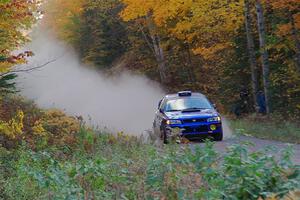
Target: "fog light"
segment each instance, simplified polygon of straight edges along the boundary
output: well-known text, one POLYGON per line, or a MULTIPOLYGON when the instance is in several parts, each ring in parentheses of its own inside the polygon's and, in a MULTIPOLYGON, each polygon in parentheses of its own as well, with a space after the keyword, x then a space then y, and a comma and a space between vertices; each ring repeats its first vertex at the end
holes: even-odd
POLYGON ((211 125, 210 128, 213 132, 214 131, 217 129, 217 126, 215 125, 211 125))

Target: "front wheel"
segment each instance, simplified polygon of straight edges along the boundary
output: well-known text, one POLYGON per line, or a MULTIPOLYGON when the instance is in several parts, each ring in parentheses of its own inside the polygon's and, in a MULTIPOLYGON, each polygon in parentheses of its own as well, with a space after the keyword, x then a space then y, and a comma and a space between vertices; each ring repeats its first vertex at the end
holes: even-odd
POLYGON ((169 143, 167 131, 164 129, 162 131, 162 136, 163 142, 164 144, 168 144, 169 143))
POLYGON ((213 137, 215 141, 222 141, 223 139, 223 132, 219 132, 221 133, 216 133, 213 137))

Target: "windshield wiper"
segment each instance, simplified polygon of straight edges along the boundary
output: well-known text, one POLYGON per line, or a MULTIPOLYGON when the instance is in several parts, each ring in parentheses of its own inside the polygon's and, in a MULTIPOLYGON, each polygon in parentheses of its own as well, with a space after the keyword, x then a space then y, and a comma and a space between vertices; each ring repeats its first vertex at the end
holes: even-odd
POLYGON ((194 107, 196 108, 188 108, 181 111, 184 112, 197 112, 202 110, 203 109, 205 108, 198 108, 194 107))
POLYGON ((168 110, 165 112, 178 112, 182 110, 180 110, 168 110))

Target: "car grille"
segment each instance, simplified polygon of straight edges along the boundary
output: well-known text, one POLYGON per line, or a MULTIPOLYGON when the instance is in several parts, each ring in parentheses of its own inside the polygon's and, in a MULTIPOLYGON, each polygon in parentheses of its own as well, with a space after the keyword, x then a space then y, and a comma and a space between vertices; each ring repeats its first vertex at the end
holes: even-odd
POLYGON ((200 118, 196 119, 185 119, 181 121, 184 123, 196 123, 203 122, 207 122, 207 118, 200 118))
POLYGON ((208 132, 209 130, 207 125, 202 125, 204 126, 192 127, 185 127, 183 133, 193 133, 208 132))

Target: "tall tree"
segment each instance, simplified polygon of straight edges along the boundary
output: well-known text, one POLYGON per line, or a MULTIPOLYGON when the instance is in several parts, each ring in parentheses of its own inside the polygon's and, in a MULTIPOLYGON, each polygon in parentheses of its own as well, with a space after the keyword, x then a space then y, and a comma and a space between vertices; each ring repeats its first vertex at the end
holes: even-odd
POLYGON ((13 79, 15 79, 16 75, 10 72, 12 67, 17 64, 21 64, 26 62, 26 57, 31 56, 32 52, 27 51, 18 55, 13 55, 13 51, 17 49, 30 40, 25 33, 30 29, 32 24, 36 21, 39 13, 37 11, 39 0, 12 0, 14 1, 6 0, 0 0, 0 93, 7 92, 11 92, 15 91, 14 83, 13 79))
POLYGON ((50 1, 46 1, 44 6, 46 11, 43 21, 46 22, 47 28, 50 28, 56 35, 60 39, 62 39, 69 43, 73 44, 77 43, 80 37, 80 33, 81 17, 84 10, 83 8, 86 0, 52 0, 50 1))
POLYGON ((122 13, 123 19, 128 21, 146 17, 150 15, 154 22, 157 28, 161 31, 168 33, 169 37, 175 37, 186 42, 191 46, 194 53, 200 55, 206 59, 210 59, 216 56, 217 53, 227 48, 232 47, 231 39, 242 23, 243 19, 242 8, 242 0, 231 2, 224 0, 210 0, 209 2, 201 0, 194 1, 192 0, 162 0, 144 1, 141 3, 135 0, 123 0, 125 7, 122 13))
POLYGON ((167 83, 168 81, 167 71, 166 66, 166 62, 165 58, 164 51, 161 44, 161 39, 159 35, 156 30, 156 27, 151 18, 151 16, 147 16, 146 19, 147 27, 148 27, 151 40, 152 47, 149 48, 153 48, 153 52, 155 57, 158 64, 158 66, 160 77, 162 83, 167 83))
POLYGON ((291 24, 291 32, 295 45, 295 52, 296 52, 295 56, 296 64, 298 68, 298 69, 300 73, 300 40, 298 36, 298 32, 295 21, 293 13, 290 10, 289 12, 289 17, 291 24))
POLYGON ((107 68, 114 60, 118 58, 125 52, 127 44, 127 35, 124 23, 119 17, 119 13, 121 9, 121 3, 117 0, 54 0, 47 3, 46 7, 49 13, 46 13, 46 21, 49 27, 53 29, 55 34, 61 39, 63 39, 74 46, 78 50, 82 60, 83 61, 101 68, 107 68))
POLYGON ((26 0, 19 0, 9 1, 5 0, 0 2, 0 74, 9 71, 11 67, 17 63, 21 63, 25 61, 25 56, 26 58, 27 53, 17 56, 11 55, 13 51, 20 47, 22 45, 29 40, 26 34, 24 34, 26 30, 28 30, 34 22, 36 18, 35 19, 36 14, 35 13, 37 9, 38 0, 34 0, 30 1, 26 0))
POLYGON ((83 11, 81 17, 81 23, 79 27, 80 31, 79 31, 81 39, 75 44, 79 49, 83 61, 96 65, 102 68, 106 68, 110 66, 114 60, 118 59, 126 51, 127 37, 127 32, 124 23, 119 17, 118 13, 120 12, 121 7, 119 1, 113 0, 87 0, 83 8, 83 11))
POLYGON ((300 21, 300 11, 299 13, 300 7, 300 1, 296 0, 269 0, 270 5, 276 10, 283 11, 284 15, 288 22, 287 24, 283 24, 279 25, 280 32, 287 38, 289 34, 290 35, 292 40, 293 40, 294 45, 295 57, 295 62, 298 69, 300 72, 300 41, 299 37, 300 21))
POLYGON ((158 65, 158 69, 160 76, 161 82, 163 83, 167 83, 168 81, 167 71, 166 66, 166 61, 163 48, 162 49, 161 41, 161 37, 157 28, 157 24, 155 23, 154 18, 152 11, 155 5, 156 1, 150 2, 145 2, 138 7, 135 6, 136 2, 133 0, 124 0, 126 7, 123 11, 121 15, 124 20, 127 21, 138 19, 142 19, 143 23, 140 23, 141 28, 142 32, 144 28, 145 29, 149 30, 143 32, 145 40, 146 40, 149 47, 152 51, 158 65), (145 33, 149 33, 149 38, 150 36, 151 40, 149 40, 147 34, 145 33))
POLYGON ((260 0, 256 0, 256 4, 257 20, 259 37, 260 45, 260 50, 262 57, 263 78, 264 88, 265 101, 266 105, 266 111, 268 115, 271 112, 270 107, 270 80, 269 73, 270 75, 269 57, 268 52, 266 46, 266 34, 265 25, 264 12, 262 4, 260 0))
POLYGON ((248 49, 249 61, 251 69, 251 77, 252 93, 255 107, 256 105, 257 107, 257 100, 256 96, 258 91, 258 85, 257 68, 257 64, 256 60, 255 51, 254 41, 252 33, 252 23, 250 5, 249 0, 245 0, 245 24, 247 39, 247 45, 248 49))

